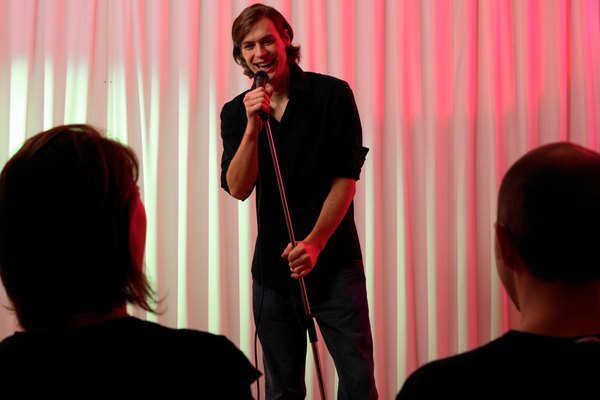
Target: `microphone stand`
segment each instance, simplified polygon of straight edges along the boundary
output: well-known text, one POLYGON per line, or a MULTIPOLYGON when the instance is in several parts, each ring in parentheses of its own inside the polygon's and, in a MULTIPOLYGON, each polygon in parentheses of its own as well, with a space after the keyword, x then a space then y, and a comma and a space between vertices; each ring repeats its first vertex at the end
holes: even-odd
MULTIPOLYGON (((305 313, 309 340, 311 344, 316 372, 318 380, 319 388, 322 400, 326 400, 326 396, 325 392, 319 354, 317 346, 317 338, 315 325, 307 294, 303 277, 298 279, 300 286, 301 295, 305 313)), ((273 163, 284 213, 287 228, 292 248, 296 247, 296 241, 292 226, 289 210, 282 179, 273 137, 269 122, 269 115, 264 112, 261 116, 264 121, 266 129, 268 141, 273 163)))

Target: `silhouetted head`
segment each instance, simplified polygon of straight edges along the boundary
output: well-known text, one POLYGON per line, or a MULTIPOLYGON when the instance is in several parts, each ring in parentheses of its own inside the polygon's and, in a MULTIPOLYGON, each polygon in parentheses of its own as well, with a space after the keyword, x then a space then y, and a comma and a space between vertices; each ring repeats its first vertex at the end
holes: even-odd
POLYGON ((252 31, 259 20, 266 18, 273 22, 280 39, 288 38, 289 42, 285 49, 288 65, 297 64, 300 59, 300 46, 291 45, 294 35, 293 30, 290 25, 280 12, 274 8, 263 4, 254 4, 244 9, 234 21, 232 27, 233 57, 236 63, 242 66, 244 70, 244 74, 252 78, 254 77, 255 73, 248 65, 242 53, 242 43, 248 34, 252 31))
POLYGON ((129 148, 104 137, 92 127, 85 125, 71 125, 58 127, 36 135, 26 141, 22 147, 6 164, 0 176, 0 275, 20 323, 26 330, 41 329, 54 329, 68 326, 74 317, 86 313, 103 313, 131 302, 151 312, 152 292, 143 273, 142 262, 145 238, 145 215, 136 183, 138 176, 138 165, 135 155, 129 148))
POLYGON ((600 279, 600 257, 598 250, 600 243, 600 154, 574 144, 564 142, 542 146, 527 153, 510 168, 504 177, 500 188, 498 204, 498 224, 504 228, 518 253, 534 276, 541 280, 574 283, 590 282, 600 279))

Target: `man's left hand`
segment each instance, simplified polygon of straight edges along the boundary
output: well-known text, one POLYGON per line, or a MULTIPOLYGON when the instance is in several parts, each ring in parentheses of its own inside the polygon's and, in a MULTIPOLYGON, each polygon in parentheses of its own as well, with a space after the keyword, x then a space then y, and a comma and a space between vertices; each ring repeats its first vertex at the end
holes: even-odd
POLYGON ((281 257, 288 260, 292 278, 298 279, 303 278, 311 272, 315 265, 321 249, 317 244, 309 241, 299 241, 294 248, 290 242, 282 254, 281 257))

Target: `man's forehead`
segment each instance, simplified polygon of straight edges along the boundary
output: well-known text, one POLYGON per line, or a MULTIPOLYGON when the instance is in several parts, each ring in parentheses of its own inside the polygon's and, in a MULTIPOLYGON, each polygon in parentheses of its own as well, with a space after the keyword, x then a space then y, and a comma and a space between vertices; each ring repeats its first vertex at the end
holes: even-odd
POLYGON ((276 28, 274 23, 269 19, 263 17, 254 24, 246 36, 243 38, 242 43, 254 42, 259 41, 265 38, 272 37, 280 37, 279 33, 276 28))

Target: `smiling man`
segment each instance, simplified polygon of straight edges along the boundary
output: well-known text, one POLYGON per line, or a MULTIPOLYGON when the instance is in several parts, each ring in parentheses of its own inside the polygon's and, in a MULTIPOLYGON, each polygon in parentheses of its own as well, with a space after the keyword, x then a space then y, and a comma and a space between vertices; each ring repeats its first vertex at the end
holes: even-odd
POLYGON ((232 26, 233 56, 248 77, 253 78, 258 71, 264 71, 270 77, 267 86, 246 91, 224 105, 221 115, 221 131, 223 147, 221 184, 235 199, 244 200, 256 189, 258 232, 253 262, 253 304, 258 335, 262 343, 267 398, 305 398, 304 370, 306 354, 306 326, 297 278, 304 278, 313 314, 336 365, 339 378, 338 399, 377 399, 373 370, 372 344, 362 256, 353 214, 353 198, 367 150, 363 145, 360 120, 352 91, 346 82, 329 76, 304 71, 298 66, 300 48, 292 44, 293 30, 283 16, 272 7, 256 4, 244 9, 232 26), (299 240, 294 248, 289 244, 287 229, 263 123, 258 115, 263 112, 269 115, 295 235, 299 240))

